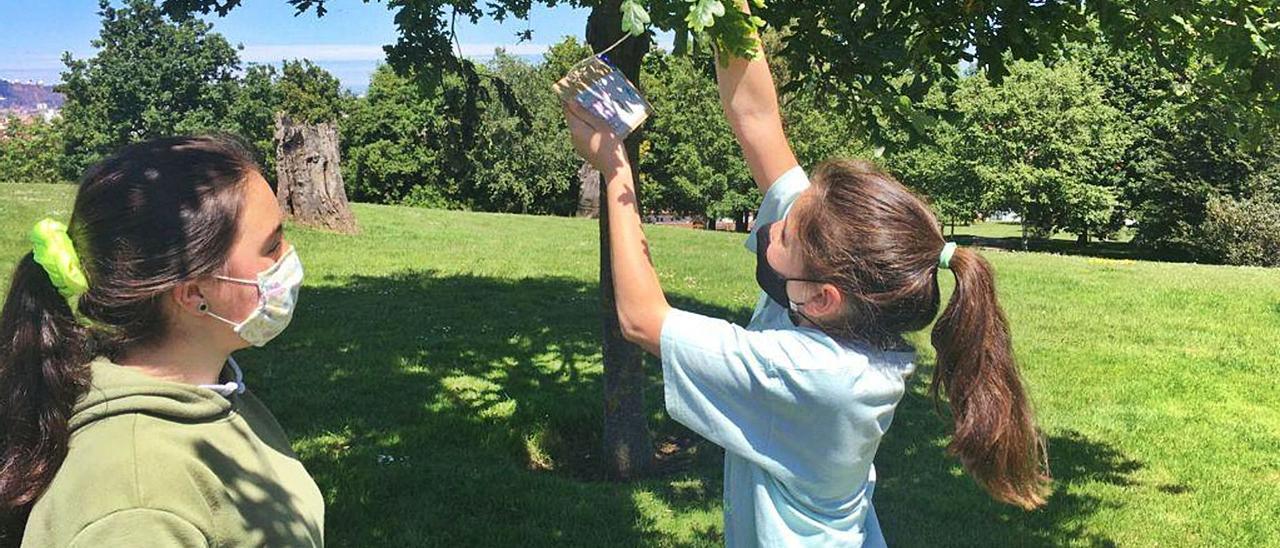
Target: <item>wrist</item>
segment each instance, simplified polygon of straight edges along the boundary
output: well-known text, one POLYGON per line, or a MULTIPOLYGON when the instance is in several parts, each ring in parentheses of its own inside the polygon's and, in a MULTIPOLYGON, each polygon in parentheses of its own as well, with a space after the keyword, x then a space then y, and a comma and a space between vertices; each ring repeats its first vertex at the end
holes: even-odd
POLYGON ((611 179, 621 174, 630 176, 631 170, 631 166, 624 148, 619 146, 616 152, 605 155, 597 160, 596 169, 607 179, 611 179))
POLYGON ((627 183, 631 181, 632 176, 631 167, 628 162, 623 161, 619 163, 610 165, 605 169, 600 170, 604 185, 611 187, 616 183, 627 183))

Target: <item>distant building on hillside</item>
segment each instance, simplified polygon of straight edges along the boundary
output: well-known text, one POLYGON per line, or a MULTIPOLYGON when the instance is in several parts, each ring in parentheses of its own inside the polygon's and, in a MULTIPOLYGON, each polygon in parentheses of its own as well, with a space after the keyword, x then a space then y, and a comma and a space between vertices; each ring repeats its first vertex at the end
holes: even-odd
POLYGON ((46 120, 50 120, 57 117, 65 101, 65 97, 61 94, 54 91, 52 86, 46 85, 43 81, 27 82, 14 82, 0 79, 0 117, 7 115, 14 115, 25 118, 37 116, 46 120))

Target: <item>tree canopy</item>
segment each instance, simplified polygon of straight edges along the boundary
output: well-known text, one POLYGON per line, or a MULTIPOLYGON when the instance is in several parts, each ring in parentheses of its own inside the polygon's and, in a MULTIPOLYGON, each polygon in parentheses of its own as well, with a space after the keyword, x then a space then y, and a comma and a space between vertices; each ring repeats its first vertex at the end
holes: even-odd
MULTIPOLYGON (((752 0, 754 17, 748 17, 730 0, 385 0, 399 30, 397 42, 386 47, 389 63, 400 72, 435 82, 443 72, 474 71, 474 65, 456 55, 454 30, 458 21, 526 19, 535 5, 563 5, 620 11, 623 28, 637 34, 645 23, 657 29, 676 31, 678 45, 689 32, 701 40, 715 43, 722 53, 744 55, 754 50, 751 31, 766 24, 783 32, 786 46, 780 53, 795 65, 807 68, 797 74, 795 85, 813 84, 842 92, 837 96, 860 118, 868 134, 879 137, 886 127, 904 122, 920 133, 935 119, 927 109, 916 108, 928 91, 938 85, 953 86, 959 79, 962 66, 973 65, 996 84, 1007 74, 1010 60, 1056 60, 1068 54, 1070 43, 1104 41, 1116 48, 1149 56, 1181 77, 1180 85, 1206 104, 1228 104, 1280 119, 1280 9, 1274 0, 1172 0, 1155 4, 1130 0, 1025 0, 902 2, 897 0, 813 2, 806 0, 752 0)), ((165 11, 180 15, 196 12, 226 14, 242 0, 164 0, 165 11)), ((284 0, 298 10, 324 16, 326 0, 284 0)), ((528 30, 518 33, 520 41, 533 38, 528 30)))

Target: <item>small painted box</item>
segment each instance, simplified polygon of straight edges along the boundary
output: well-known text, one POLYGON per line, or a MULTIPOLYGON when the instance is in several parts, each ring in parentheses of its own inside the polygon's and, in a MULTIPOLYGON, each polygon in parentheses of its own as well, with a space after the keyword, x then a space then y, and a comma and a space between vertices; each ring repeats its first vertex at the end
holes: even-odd
POLYGON ((624 138, 643 124, 652 112, 652 107, 640 94, 634 85, 617 69, 598 57, 594 56, 576 65, 564 78, 553 85, 553 89, 563 102, 575 101, 587 110, 607 122, 617 136, 624 138))

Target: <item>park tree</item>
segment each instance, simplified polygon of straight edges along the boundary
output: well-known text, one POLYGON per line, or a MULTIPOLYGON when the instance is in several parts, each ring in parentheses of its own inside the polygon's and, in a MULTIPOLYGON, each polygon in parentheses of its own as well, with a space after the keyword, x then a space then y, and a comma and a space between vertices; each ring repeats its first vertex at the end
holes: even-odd
POLYGON ((279 72, 274 66, 266 64, 250 64, 243 73, 228 113, 227 124, 247 143, 252 146, 267 178, 274 181, 276 169, 274 135, 275 115, 281 103, 278 85, 279 72))
MULTIPOLYGON (((1058 56, 1067 41, 1098 35, 1121 46, 1157 55, 1168 67, 1183 68, 1199 60, 1230 69, 1221 80, 1205 79, 1205 90, 1271 112, 1280 113, 1280 89, 1273 85, 1280 68, 1280 29, 1272 0, 1257 0, 1165 3, 1154 10, 1144 4, 1097 0, 1076 3, 1011 0, 988 2, 952 0, 943 3, 877 2, 813 2, 805 0, 754 0, 757 16, 749 16, 731 0, 569 0, 567 4, 591 8, 586 31, 587 42, 598 52, 613 44, 627 32, 637 36, 611 51, 609 58, 632 82, 639 81, 642 58, 651 48, 645 25, 675 31, 677 51, 688 47, 690 40, 713 43, 720 55, 751 56, 757 47, 752 32, 767 21, 788 31, 782 55, 799 68, 793 86, 813 85, 840 93, 835 95, 872 135, 903 120, 919 131, 926 128, 931 117, 914 106, 935 84, 956 82, 961 61, 975 63, 987 77, 999 82, 1006 75, 1005 60, 1058 56), (1246 80, 1232 77, 1239 72, 1248 75, 1246 80)), ((534 4, 559 4, 561 0, 386 0, 400 30, 397 42, 386 47, 390 65, 427 83, 438 82, 447 74, 462 74, 470 86, 479 86, 475 64, 455 54, 453 23, 457 20, 527 18, 534 4)), ((612 298, 606 215, 601 216, 601 285, 605 372, 605 449, 612 474, 625 478, 646 469, 652 457, 643 404, 644 373, 639 350, 622 339, 612 298)), ((174 13, 211 12, 225 14, 242 0, 165 0, 165 8, 174 13)), ((284 0, 299 10, 325 14, 325 0, 284 0)), ((627 140, 628 153, 639 160, 640 131, 627 140)))
POLYGON ((771 0, 758 15, 790 32, 781 55, 796 65, 816 68, 797 72, 794 86, 812 83, 834 91, 849 111, 868 121, 867 131, 876 136, 901 124, 923 132, 928 127, 931 112, 918 104, 934 86, 951 87, 961 78, 963 66, 972 66, 997 85, 1008 74, 1011 61, 1055 61, 1071 53, 1070 43, 1101 43, 1151 59, 1158 65, 1182 76, 1194 108, 1228 105, 1280 119, 1280 23, 1280 13, 1273 0, 1198 1, 1178 0, 1153 4, 1132 1, 1084 0, 1077 2, 1010 0, 991 2, 949 0, 941 3, 865 2, 812 2, 805 0, 771 0))
POLYGON ((0 178, 5 182, 40 183, 51 183, 65 181, 62 170, 63 158, 63 124, 61 119, 55 118, 47 121, 41 118, 23 119, 12 116, 0 121, 0 178))
POLYGON ((472 175, 461 189, 469 207, 489 211, 569 215, 576 209, 577 193, 575 171, 581 163, 570 142, 562 136, 563 112, 557 97, 546 92, 563 74, 552 58, 572 56, 572 63, 591 53, 575 40, 568 39, 556 45, 548 55, 549 61, 537 66, 499 50, 485 68, 494 80, 508 83, 512 102, 502 101, 498 87, 493 88, 481 114, 479 128, 468 155, 472 175))
POLYGON ((963 129, 963 138, 954 140, 952 148, 962 165, 959 177, 976 180, 984 193, 986 209, 1014 211, 1021 217, 1025 236, 1048 237, 1062 229, 1078 235, 1085 243, 1091 234, 1110 234, 1119 192, 1120 161, 1133 139, 1129 124, 1121 112, 1103 101, 1103 89, 1075 64, 1065 63, 1051 68, 1037 62, 1020 62, 1010 65, 1010 72, 1001 86, 993 86, 985 78, 966 78, 954 98, 963 129))
POLYGON ((1195 108, 1204 102, 1191 85, 1205 78, 1191 78, 1163 67, 1149 57, 1138 53, 1118 50, 1104 43, 1080 47, 1074 55, 1091 77, 1102 85, 1106 102, 1123 112, 1131 121, 1135 139, 1122 160, 1121 203, 1127 215, 1136 222, 1135 243, 1156 256, 1170 259, 1219 261, 1223 250, 1221 238, 1208 238, 1201 231, 1208 218, 1210 202, 1229 203, 1275 192, 1266 185, 1268 172, 1280 172, 1280 121, 1267 117, 1265 111, 1219 103, 1206 108, 1195 108))
POLYGON ((1249 265, 1269 267, 1280 267, 1280 194, 1261 194, 1250 198, 1241 199, 1217 196, 1210 198, 1204 220, 1200 226, 1203 242, 1199 256, 1214 262, 1237 265, 1249 265))
POLYGON ((310 123, 336 122, 343 117, 349 97, 342 91, 340 81, 329 72, 306 59, 284 61, 276 85, 277 91, 278 109, 295 120, 310 123))
POLYGON ((504 212, 566 215, 574 212, 576 193, 573 172, 580 162, 569 143, 561 137, 562 112, 557 99, 546 91, 562 75, 559 64, 569 65, 588 54, 582 45, 570 39, 555 46, 545 63, 535 66, 499 50, 487 65, 479 67, 484 93, 476 102, 476 118, 468 131, 454 117, 466 100, 465 81, 450 75, 437 88, 427 89, 383 66, 376 70, 365 98, 357 100, 343 124, 344 177, 353 196, 358 200, 504 212), (508 89, 521 109, 512 111, 498 89, 484 81, 500 78, 511 84, 508 89), (556 62, 559 54, 570 61, 556 62))
MULTIPOLYGON (((665 211, 705 218, 710 229, 717 218, 732 218, 738 231, 746 231, 750 215, 758 206, 762 198, 740 152, 733 134, 723 114, 716 83, 712 56, 705 49, 694 46, 682 54, 655 51, 646 56, 640 82, 656 112, 645 128, 640 170, 642 186, 646 187, 646 206, 651 211, 665 211)), ((854 120, 842 115, 834 101, 810 89, 799 87, 782 96, 784 124, 793 142, 794 152, 802 165, 811 166, 834 157, 867 157, 873 155, 854 120)), ((776 63, 775 80, 784 86, 791 70, 783 63, 776 63)), ((779 41, 776 33, 767 33, 763 39, 767 52, 779 41)))
POLYGON ((747 205, 746 186, 755 186, 730 127, 723 115, 709 57, 698 57, 654 52, 645 59, 641 82, 656 114, 646 127, 640 170, 648 209, 704 217, 710 229, 715 229, 714 221, 723 216, 736 216, 743 211, 752 209, 756 204, 747 205))
POLYGON ((223 128, 236 93, 240 63, 236 49, 206 23, 192 17, 169 18, 149 0, 129 0, 123 7, 115 8, 106 0, 100 0, 101 31, 92 44, 98 51, 89 59, 76 59, 68 53, 62 56, 66 69, 56 90, 67 97, 62 112, 65 123, 64 149, 67 159, 63 176, 74 180, 92 163, 129 143, 163 136, 223 128))
POLYGON ((374 71, 364 97, 356 101, 342 128, 343 177, 352 198, 358 201, 440 207, 453 206, 454 192, 448 187, 453 184, 447 165, 448 148, 458 142, 449 138, 448 127, 440 113, 441 93, 428 93, 407 78, 397 74, 388 65, 381 65, 374 71))
MULTIPOLYGON (((92 44, 98 50, 93 57, 81 61, 64 54, 67 69, 57 90, 65 95, 64 177, 73 179, 94 162, 128 143, 175 134, 228 130, 245 136, 268 170, 281 167, 296 175, 332 163, 332 169, 321 169, 313 175, 337 176, 336 137, 318 140, 335 145, 331 152, 305 145, 292 147, 313 159, 332 156, 330 162, 293 163, 298 169, 278 165, 279 155, 272 146, 278 139, 273 128, 278 114, 323 125, 336 123, 340 102, 338 80, 308 61, 286 62, 279 77, 272 67, 250 66, 241 79, 238 49, 212 30, 211 25, 188 14, 165 12, 151 0, 130 0, 121 7, 113 7, 108 0, 99 1, 102 29, 92 44)), ((341 196, 333 194, 342 190, 340 180, 299 186, 297 180, 283 179, 277 182, 282 205, 297 218, 337 229, 353 229, 354 219, 341 196)), ((296 137, 306 133, 283 131, 291 144, 303 144, 296 137)))

